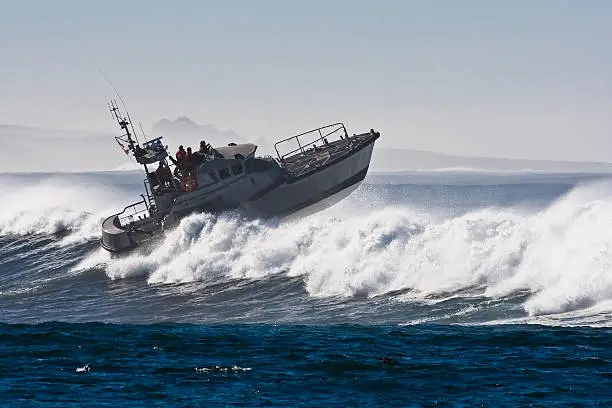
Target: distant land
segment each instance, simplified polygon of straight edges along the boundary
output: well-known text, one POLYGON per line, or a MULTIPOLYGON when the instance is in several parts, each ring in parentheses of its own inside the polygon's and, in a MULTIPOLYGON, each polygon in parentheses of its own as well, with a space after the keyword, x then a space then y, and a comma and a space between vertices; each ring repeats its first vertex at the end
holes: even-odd
MULTIPOLYGON (((136 165, 121 150, 114 140, 114 134, 85 131, 69 131, 10 125, 0 125, 0 139, 3 147, 0 151, 0 172, 61 172, 106 171, 135 169, 136 165)), ((371 172, 375 173, 400 175, 404 172, 427 171, 468 172, 539 172, 562 173, 612 173, 612 163, 509 159, 480 157, 464 157, 432 152, 406 149, 382 148, 375 148, 370 168, 371 172)), ((232 142, 240 143, 248 141, 259 145, 259 154, 270 154, 272 150, 264 139, 248 139, 231 130, 221 130, 211 125, 201 125, 186 117, 180 117, 175 120, 162 119, 153 126, 149 139, 163 134, 165 142, 173 153, 180 144, 197 149, 200 140, 204 140, 216 147, 232 142)))
POLYGON ((425 151, 403 149, 375 148, 371 163, 371 170, 382 173, 400 173, 404 171, 412 172, 417 171, 438 171, 471 172, 484 171, 499 172, 538 172, 571 173, 578 172, 601 173, 612 172, 612 163, 600 162, 535 160, 501 158, 481 157, 471 157, 457 156, 425 151))

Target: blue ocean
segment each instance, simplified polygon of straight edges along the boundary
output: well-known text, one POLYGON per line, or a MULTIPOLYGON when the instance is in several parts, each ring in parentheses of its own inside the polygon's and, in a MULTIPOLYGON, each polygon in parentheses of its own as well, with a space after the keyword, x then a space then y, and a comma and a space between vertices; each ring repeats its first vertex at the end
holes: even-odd
POLYGON ((0 211, 0 407, 142 406, 221 407, 275 406, 280 407, 612 407, 612 175, 479 172, 465 171, 414 172, 390 175, 371 174, 349 198, 320 213, 297 220, 251 220, 234 213, 190 215, 158 241, 151 253, 111 258, 98 244, 101 220, 140 198, 143 174, 136 172, 1 174, 2 207, 0 211))

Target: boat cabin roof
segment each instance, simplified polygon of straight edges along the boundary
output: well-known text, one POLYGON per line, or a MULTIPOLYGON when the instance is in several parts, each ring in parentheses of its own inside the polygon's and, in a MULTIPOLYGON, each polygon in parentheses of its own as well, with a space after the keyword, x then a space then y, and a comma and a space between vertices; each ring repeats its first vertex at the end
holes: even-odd
POLYGON ((242 159, 246 159, 253 155, 257 149, 256 145, 249 143, 244 144, 231 144, 227 146, 217 147, 215 149, 223 158, 228 159, 232 159, 237 158, 242 159))
POLYGON ((146 149, 153 147, 163 146, 162 145, 161 139, 163 139, 163 136, 162 136, 143 142, 143 148, 146 149))
POLYGON ((143 164, 151 164, 162 160, 169 155, 166 150, 161 141, 162 137, 157 138, 143 143, 143 147, 137 146, 134 155, 138 163, 143 164))

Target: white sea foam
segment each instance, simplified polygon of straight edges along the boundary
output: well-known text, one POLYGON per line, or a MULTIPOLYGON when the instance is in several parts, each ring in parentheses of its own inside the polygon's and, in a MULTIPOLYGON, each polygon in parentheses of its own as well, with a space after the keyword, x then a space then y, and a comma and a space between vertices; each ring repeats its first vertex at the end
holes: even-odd
POLYGON ((58 178, 49 178, 40 180, 0 180, 0 188, 3 192, 3 207, 0 213, 0 235, 19 235, 68 233, 58 244, 65 245, 84 242, 100 235, 100 224, 105 215, 120 206, 123 198, 120 193, 110 188, 88 183, 79 183, 74 180, 58 178))
MULTIPOLYGON (((565 316, 574 312, 598 310, 612 303, 612 183, 596 182, 579 186, 544 209, 537 211, 526 208, 489 208, 471 211, 458 216, 435 214, 425 206, 355 205, 356 201, 368 199, 358 194, 351 200, 322 213, 295 222, 248 221, 236 215, 214 216, 200 213, 186 218, 148 256, 135 255, 112 261, 101 251, 91 255, 73 269, 82 270, 105 265, 107 275, 114 280, 144 275, 151 285, 244 278, 258 280, 277 273, 303 277, 308 294, 313 297, 370 297, 410 290, 396 298, 407 302, 426 302, 451 296, 485 296, 496 299, 527 292, 524 310, 531 316, 565 316)), ((20 182, 0 180, 4 206, 0 214, 0 235, 68 232, 57 244, 66 246, 99 237, 100 220, 131 198, 101 186, 71 182, 65 179, 46 178, 41 181, 20 182)))
POLYGON ((222 374, 232 373, 247 372, 253 370, 249 367, 242 367, 235 365, 225 367, 221 366, 194 368, 195 371, 199 373, 224 373, 222 374))
POLYGON ((82 259, 73 267, 72 267, 70 272, 76 275, 83 272, 96 268, 100 268, 104 267, 108 264, 111 259, 110 253, 100 248, 98 250, 91 253, 82 259))
POLYGON ((241 278, 258 279, 277 273, 303 277, 309 295, 316 297, 343 296, 376 296, 394 291, 410 289, 410 300, 422 300, 466 290, 496 299, 527 291, 530 295, 523 306, 532 316, 570 312, 612 301, 612 217, 612 184, 592 183, 575 189, 540 212, 505 208, 488 208, 453 217, 426 216, 422 210, 405 207, 359 210, 343 215, 322 213, 291 224, 244 220, 236 216, 215 217, 203 214, 186 217, 150 256, 134 256, 110 262, 107 268, 107 275, 115 280, 143 274, 151 284, 156 284, 241 278))

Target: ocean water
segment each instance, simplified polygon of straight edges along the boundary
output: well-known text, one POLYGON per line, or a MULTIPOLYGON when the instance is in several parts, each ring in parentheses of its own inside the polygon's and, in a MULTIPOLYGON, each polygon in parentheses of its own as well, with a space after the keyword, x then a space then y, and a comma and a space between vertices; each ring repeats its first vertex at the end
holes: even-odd
POLYGON ((159 241, 152 253, 112 258, 98 247, 100 220, 139 198, 143 177, 137 172, 79 174, 0 174, 3 206, 0 210, 0 406, 403 406, 612 406, 612 272, 612 176, 526 173, 416 172, 400 175, 372 175, 345 202, 301 220, 245 220, 237 214, 193 214, 159 241))

